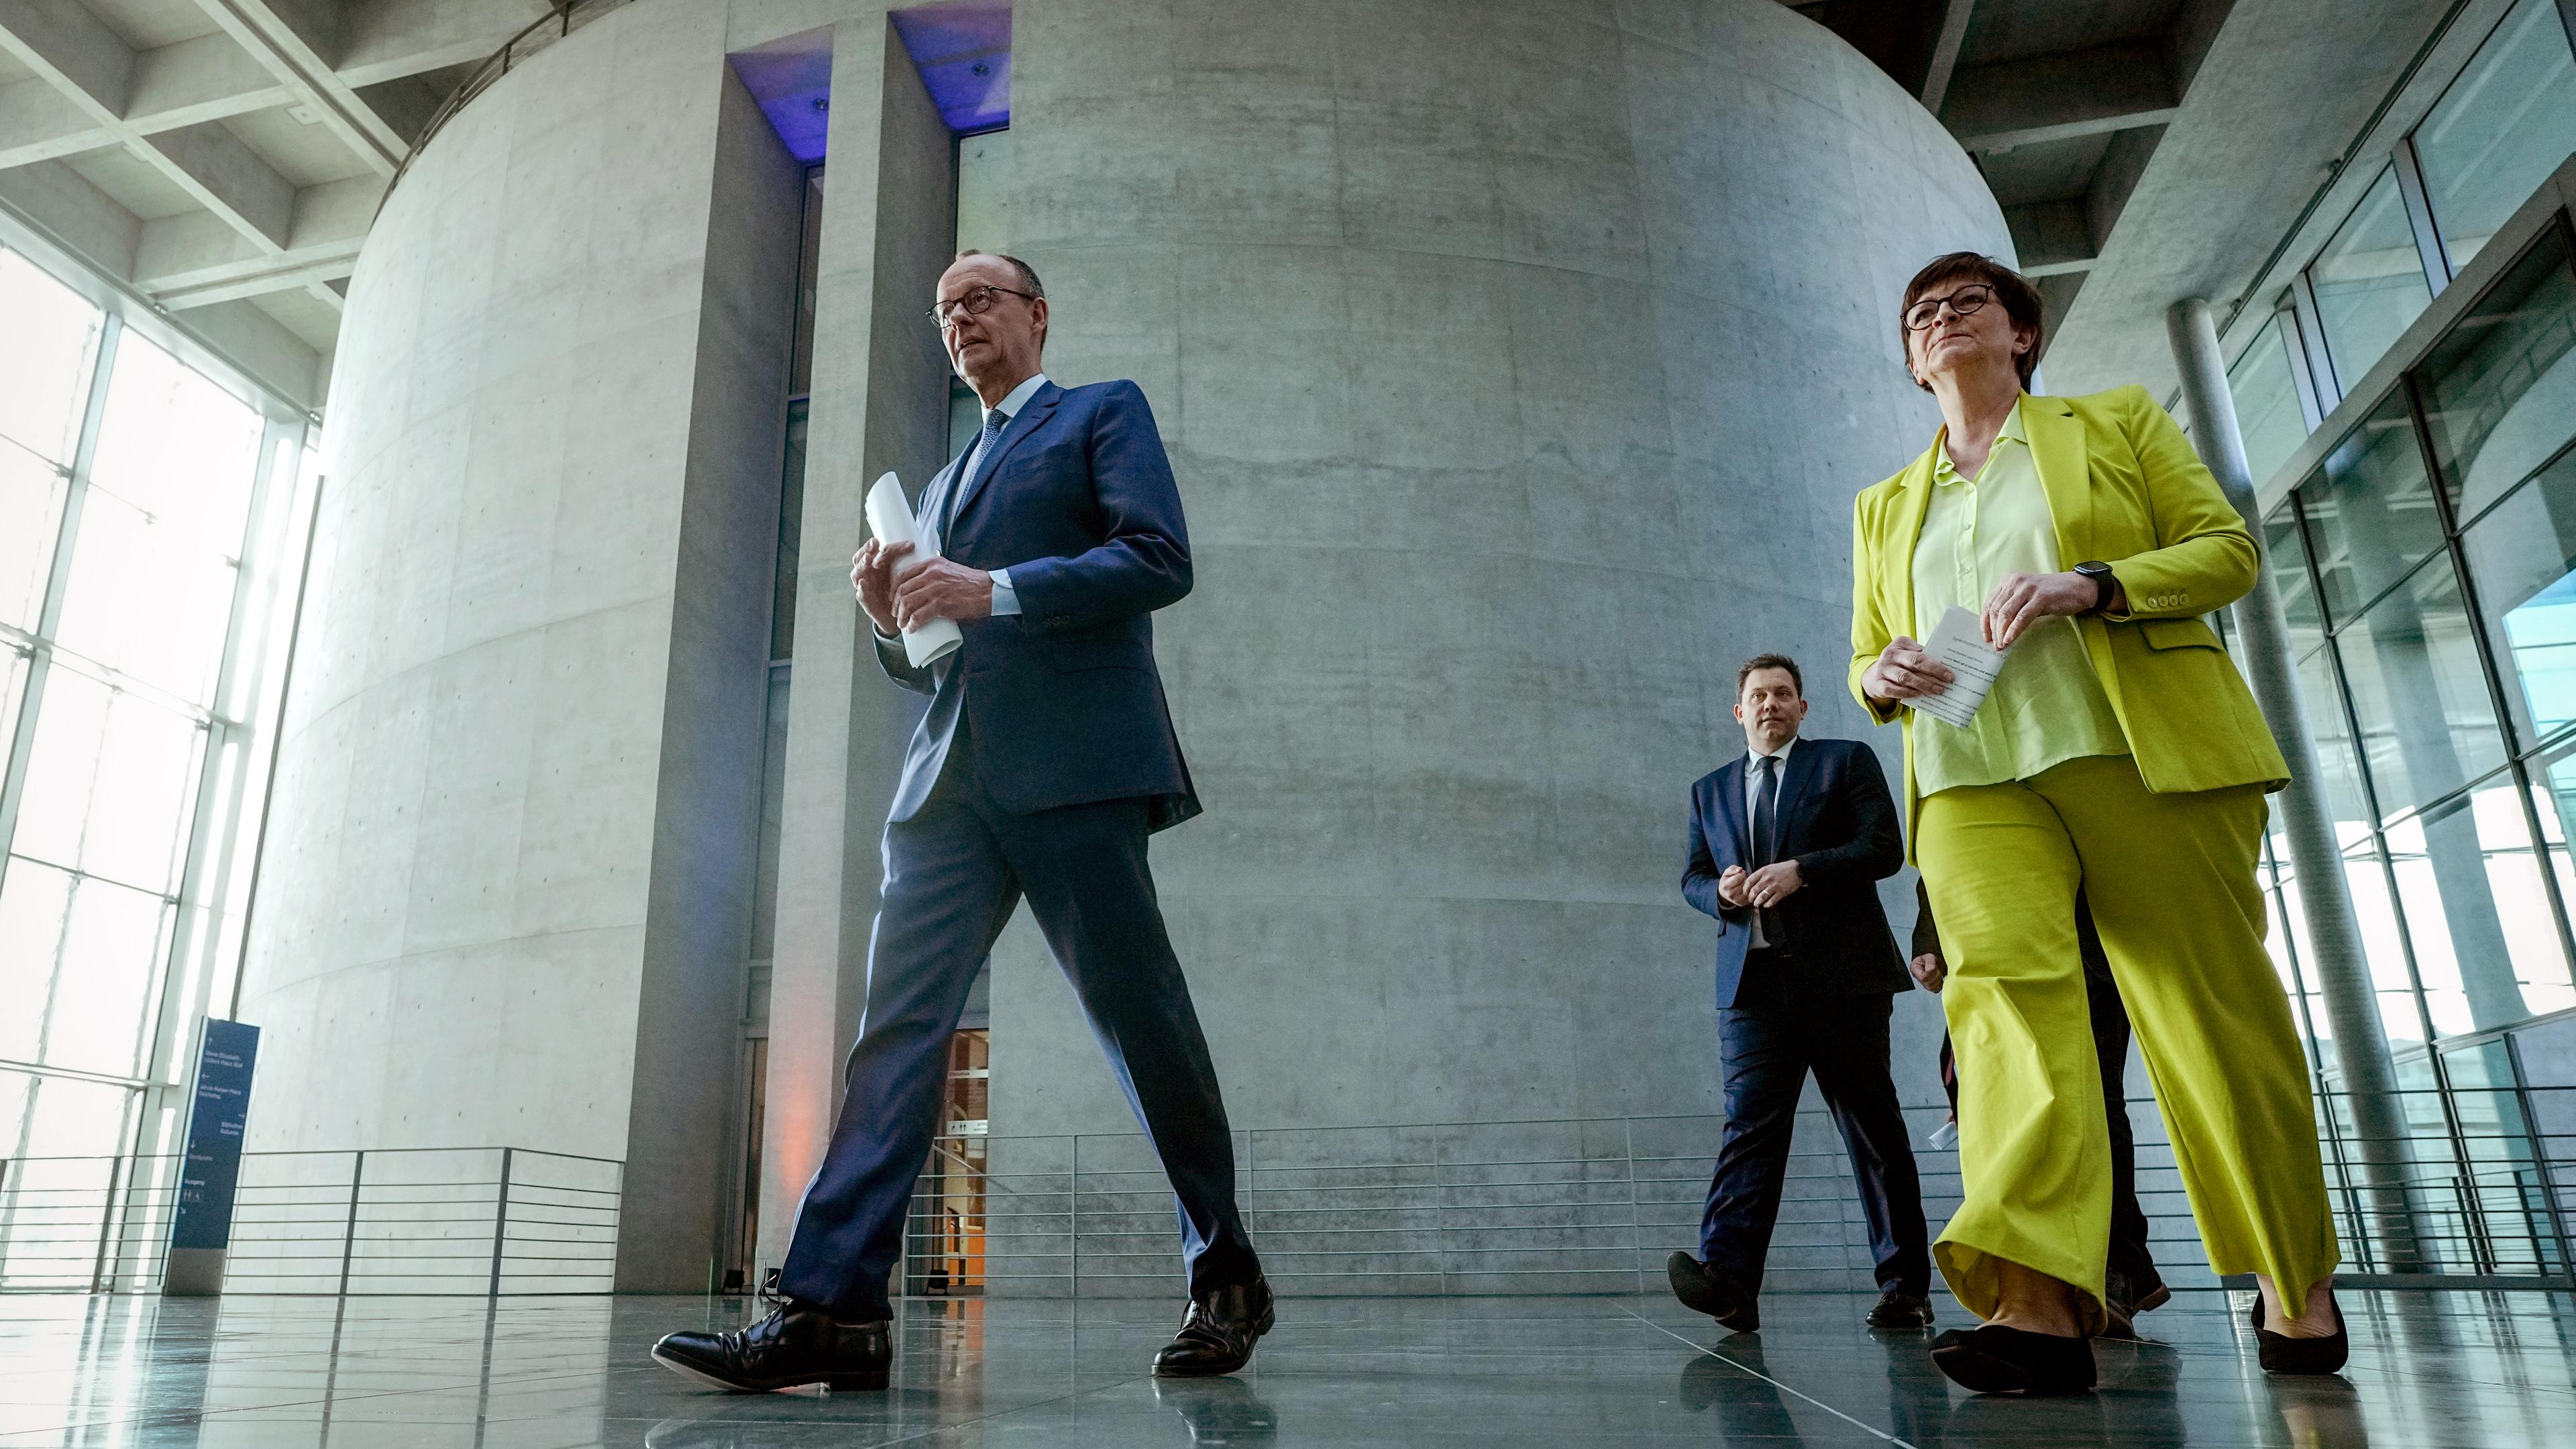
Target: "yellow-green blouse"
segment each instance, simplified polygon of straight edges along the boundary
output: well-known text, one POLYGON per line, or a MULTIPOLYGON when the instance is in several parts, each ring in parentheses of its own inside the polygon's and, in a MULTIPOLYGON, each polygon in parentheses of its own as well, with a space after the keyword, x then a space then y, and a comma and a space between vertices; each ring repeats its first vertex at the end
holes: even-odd
MULTIPOLYGON (((2130 753, 2119 722, 2086 654, 2076 618, 2052 617, 2035 622, 2012 648, 1988 697, 1967 729, 1959 729, 1918 712, 1910 719, 1918 796, 1958 786, 1987 785, 2031 778, 2071 758, 2130 753)), ((1998 582, 2009 572, 2061 572, 2055 527, 2026 435, 2027 393, 2011 414, 1976 479, 1963 478, 1948 456, 1946 428, 1935 448, 1932 494, 1912 559, 1916 639, 1925 638, 1954 603, 1977 614, 1998 582)))

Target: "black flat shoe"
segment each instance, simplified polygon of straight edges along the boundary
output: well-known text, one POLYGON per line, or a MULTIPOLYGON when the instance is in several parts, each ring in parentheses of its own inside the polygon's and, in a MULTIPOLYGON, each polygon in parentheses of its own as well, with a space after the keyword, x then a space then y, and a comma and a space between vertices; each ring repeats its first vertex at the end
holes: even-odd
POLYGON ((1155 1354, 1151 1372, 1160 1377, 1191 1377, 1227 1374, 1241 1369, 1249 1361, 1257 1340, 1275 1325, 1274 1300, 1265 1280, 1256 1279, 1253 1283, 1222 1288, 1192 1302, 1174 1339, 1155 1354))
POLYGON ((2267 1374, 2320 1376, 2337 1374, 2348 1361, 2350 1345, 2347 1322, 2330 1290, 2329 1303, 2337 1317, 2337 1329, 2332 1335, 2320 1338, 2299 1338, 2272 1332, 2264 1327, 2263 1296, 2258 1288, 2249 1311, 2249 1321, 2257 1336, 2259 1362, 2267 1374))
POLYGON ((1977 1393, 2074 1394, 2092 1391, 2097 1379, 2091 1345, 2086 1339, 2040 1334, 1989 1323, 1972 1330, 1952 1330, 1942 1334, 1932 1343, 1931 1356, 1936 1366, 1953 1381, 1977 1393))
POLYGON ((1920 1331, 1932 1327, 1933 1313, 1926 1297, 1909 1293, 1899 1288, 1890 1288, 1883 1293, 1880 1300, 1867 1316, 1866 1322, 1869 1329, 1885 1331, 1920 1331))
POLYGON ((1731 1331, 1742 1333, 1758 1332, 1760 1321, 1755 1293, 1731 1270, 1703 1263, 1685 1252, 1675 1252, 1668 1260, 1668 1280, 1677 1299, 1686 1306, 1709 1316, 1731 1331))
POLYGON ((679 1332, 667 1335, 650 1350, 654 1361, 705 1386, 738 1393, 769 1392, 820 1383, 836 1390, 881 1390, 887 1387, 891 1360, 890 1323, 841 1324, 817 1310, 786 1303, 745 1329, 727 1333, 679 1332))

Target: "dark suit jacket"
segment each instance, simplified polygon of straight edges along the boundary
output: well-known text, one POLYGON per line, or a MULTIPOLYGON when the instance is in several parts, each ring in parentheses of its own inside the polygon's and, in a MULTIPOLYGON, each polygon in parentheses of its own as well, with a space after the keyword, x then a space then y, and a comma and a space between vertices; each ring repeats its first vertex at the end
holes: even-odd
MULTIPOLYGON (((956 508, 941 553, 979 570, 1008 569, 1023 613, 963 622, 963 647, 924 670, 909 665, 900 642, 877 638, 878 660, 897 684, 933 698, 911 741, 891 820, 908 820, 929 795, 962 719, 970 730, 978 780, 1000 806, 1018 814, 1110 799, 1147 798, 1150 829, 1166 828, 1200 812, 1154 660, 1150 614, 1188 595, 1193 575, 1181 501, 1150 407, 1133 381, 1116 381, 1067 389, 1044 384, 1013 418, 956 508)), ((925 487, 916 512, 924 518, 940 517, 965 459, 961 454, 925 487)))
MULTIPOLYGON (((1772 945, 1786 950, 1798 995, 1833 998, 1904 991, 1912 985, 1878 899, 1875 883, 1902 868, 1904 854, 1896 807, 1875 753, 1857 741, 1801 738, 1789 755, 1775 811, 1780 845, 1772 860, 1797 859, 1804 885, 1772 912, 1781 927, 1772 945)), ((1753 911, 1722 904, 1716 884, 1728 865, 1755 868, 1745 804, 1745 756, 1694 783, 1683 892, 1692 905, 1720 922, 1716 954, 1716 1004, 1722 1009, 1735 1004, 1751 939, 1753 911)))

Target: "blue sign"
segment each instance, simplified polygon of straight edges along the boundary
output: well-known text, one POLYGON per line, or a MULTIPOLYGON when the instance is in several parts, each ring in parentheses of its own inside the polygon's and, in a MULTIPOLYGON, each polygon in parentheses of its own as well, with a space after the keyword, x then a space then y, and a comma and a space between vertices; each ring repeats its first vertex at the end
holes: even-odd
POLYGON ((171 1242, 173 1249, 225 1249, 228 1245, 260 1028, 236 1022, 209 1019, 205 1024, 171 1242))

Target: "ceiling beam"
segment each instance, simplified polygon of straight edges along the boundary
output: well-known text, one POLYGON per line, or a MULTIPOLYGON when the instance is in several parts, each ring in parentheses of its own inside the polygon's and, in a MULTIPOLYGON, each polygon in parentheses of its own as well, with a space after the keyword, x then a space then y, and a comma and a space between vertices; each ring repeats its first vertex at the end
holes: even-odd
POLYGON ((2172 120, 2179 106, 2167 50, 2157 42, 2135 41, 2028 59, 1960 68, 1940 114, 1943 122, 1970 152, 1999 152, 2028 145, 2165 124, 2172 120))
MULTIPOLYGON (((357 154, 381 159, 385 145, 395 146, 396 162, 429 111, 443 98, 408 78, 464 58, 481 59, 548 6, 544 0, 434 0, 376 0, 342 8, 334 47, 343 60, 323 78, 307 75, 273 47, 256 53, 232 30, 148 50, 127 53, 130 79, 114 115, 67 99, 66 81, 44 75, 0 85, 0 170, 122 145, 129 134, 152 135, 213 120, 294 104, 308 104, 347 141, 354 126, 372 137, 357 154), (320 105, 316 99, 327 92, 344 95, 341 107, 320 105), (353 96, 359 115, 345 110, 353 96)), ((123 42, 81 23, 87 13, 68 0, 0 0, 0 32, 21 36, 18 43, 0 45, 23 60, 22 45, 62 51, 65 31, 80 31, 114 63, 123 42)), ((308 65, 320 51, 310 24, 300 31, 308 65)), ((84 97, 101 94, 83 83, 74 88, 84 97)), ((371 162, 371 168, 388 174, 391 166, 371 162)), ((76 53, 65 58, 81 69, 76 53)))
POLYGON ((75 0, 0 0, 0 51, 8 52, 96 121, 115 122, 122 118, 132 85, 135 55, 124 41, 75 0))
POLYGON ((195 0, 196 5, 253 60, 272 74, 373 170, 388 177, 398 168, 409 143, 358 95, 356 88, 335 73, 330 57, 342 49, 345 7, 341 0, 314 0, 291 6, 270 0, 195 0))
POLYGON ((386 183, 384 178, 369 175, 307 187, 294 194, 289 227, 277 246, 257 247, 204 214, 190 214, 144 223, 135 251, 133 285, 173 310, 308 286, 349 276, 386 183))
POLYGON ((1944 0, 1941 19, 1919 97, 1923 105, 1937 116, 1941 113, 1964 43, 1975 0, 1944 0))
POLYGON ((2036 278, 2090 270, 2098 256, 2086 204, 2082 197, 2007 205, 2002 208, 2022 274, 2036 278))

